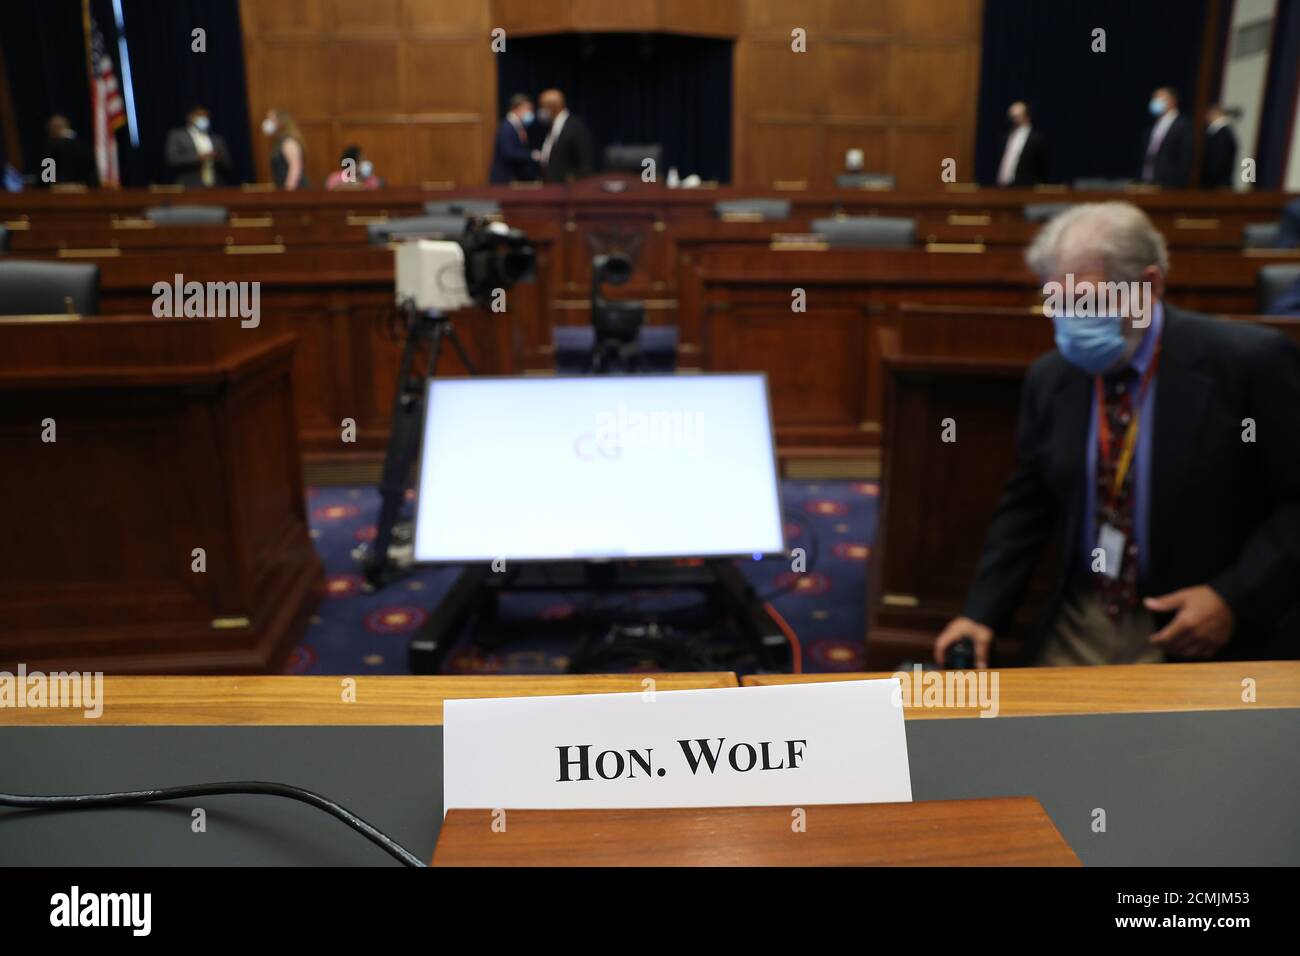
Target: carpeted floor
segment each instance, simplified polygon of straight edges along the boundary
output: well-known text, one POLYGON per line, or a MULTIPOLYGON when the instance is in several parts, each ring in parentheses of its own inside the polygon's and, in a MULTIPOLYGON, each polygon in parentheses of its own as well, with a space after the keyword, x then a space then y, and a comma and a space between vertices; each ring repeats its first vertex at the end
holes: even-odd
MULTIPOLYGON (((782 487, 789 548, 804 548, 812 562, 800 575, 777 562, 740 562, 742 571, 760 593, 787 588, 771 602, 799 638, 805 672, 861 670, 864 659, 866 561, 875 526, 878 486, 868 482, 830 481, 784 481, 782 487)), ((407 674, 407 643, 455 579, 454 568, 420 569, 409 577, 378 592, 367 592, 352 549, 372 536, 380 498, 375 488, 327 487, 307 490, 313 538, 327 572, 327 591, 302 643, 294 650, 284 670, 297 674, 407 674)), ((463 639, 450 656, 445 670, 452 673, 546 673, 566 671, 574 641, 525 638, 489 649, 463 639)), ((573 614, 579 597, 555 593, 508 598, 510 613, 532 619, 552 620, 573 614)), ((714 655, 720 666, 740 671, 753 668, 752 659, 742 650, 719 646, 714 655)), ((655 610, 673 596, 647 596, 655 610)))

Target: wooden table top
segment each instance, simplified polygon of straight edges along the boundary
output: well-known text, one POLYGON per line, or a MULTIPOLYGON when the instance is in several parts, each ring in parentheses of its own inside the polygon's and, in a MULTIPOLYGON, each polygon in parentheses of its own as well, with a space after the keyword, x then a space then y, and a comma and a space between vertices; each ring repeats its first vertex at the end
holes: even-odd
MULTIPOLYGON (((649 689, 676 690, 738 686, 736 675, 729 672, 592 675, 323 676, 105 676, 103 716, 90 722, 77 708, 0 708, 0 725, 441 725, 445 699, 634 692, 649 689)), ((997 677, 997 712, 1000 717, 1300 707, 1300 661, 1247 662, 1066 668, 1008 669, 988 673, 997 677)), ((914 702, 911 689, 904 690, 905 717, 919 719, 980 716, 980 706, 925 706, 924 686, 914 702)), ((743 679, 742 686, 888 678, 887 672, 789 675, 752 675, 743 679)))
POLYGON ((445 699, 538 696, 738 687, 736 675, 730 672, 588 675, 327 676, 105 676, 103 683, 103 715, 90 721, 76 708, 0 708, 0 725, 356 725, 442 725, 445 699))
POLYGON ((560 810, 450 810, 444 819, 433 859, 434 866, 765 866, 960 865, 1079 866, 1079 861, 1035 798, 1021 798, 787 807, 560 810), (802 811, 803 831, 796 832, 795 815, 802 811))
MULTIPOLYGON (((1244 661, 1203 663, 1044 668, 1010 668, 988 673, 998 675, 997 698, 998 716, 1037 716, 1082 714, 1193 711, 1300 707, 1300 661, 1244 661)), ((872 679, 894 676, 888 672, 789 675, 749 675, 742 680, 743 686, 771 686, 794 683, 872 679)), ((909 719, 976 717, 981 712, 979 706, 924 706, 924 682, 920 695, 922 706, 914 706, 911 687, 904 687, 905 716, 909 719)), ((910 685, 917 683, 909 672, 910 685)))

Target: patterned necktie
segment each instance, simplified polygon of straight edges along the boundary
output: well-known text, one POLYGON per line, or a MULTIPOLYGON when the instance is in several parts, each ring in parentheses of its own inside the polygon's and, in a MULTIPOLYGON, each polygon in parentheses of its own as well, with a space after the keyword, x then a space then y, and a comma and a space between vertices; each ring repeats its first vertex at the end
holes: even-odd
POLYGON ((1108 448, 1098 450, 1095 491, 1097 535, 1102 524, 1108 524, 1124 535, 1124 547, 1119 576, 1112 578, 1101 571, 1094 574, 1099 596, 1108 618, 1114 623, 1125 610, 1136 606, 1137 599, 1138 545, 1135 532, 1134 509, 1137 464, 1135 459, 1130 462, 1118 495, 1113 497, 1114 483, 1134 409, 1134 393, 1138 386, 1138 376, 1130 366, 1103 379, 1104 410, 1109 424, 1110 439, 1108 448))

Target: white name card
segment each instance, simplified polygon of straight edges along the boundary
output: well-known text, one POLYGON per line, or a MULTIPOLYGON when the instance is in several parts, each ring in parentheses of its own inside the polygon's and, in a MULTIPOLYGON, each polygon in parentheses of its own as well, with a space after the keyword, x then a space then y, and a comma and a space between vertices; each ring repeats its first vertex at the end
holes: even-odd
POLYGON ((748 806, 911 801, 911 787, 900 691, 897 679, 756 687, 636 693, 445 701, 444 709, 444 808, 533 809, 748 806))

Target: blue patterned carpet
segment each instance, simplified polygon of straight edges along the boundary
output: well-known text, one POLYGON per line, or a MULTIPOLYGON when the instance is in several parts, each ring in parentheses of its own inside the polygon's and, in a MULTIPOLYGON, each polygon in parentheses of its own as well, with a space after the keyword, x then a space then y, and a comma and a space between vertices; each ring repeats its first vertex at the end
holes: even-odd
MULTIPOLYGON (((864 658, 866 561, 875 526, 878 488, 875 483, 842 481, 784 481, 782 487, 789 547, 803 547, 815 561, 800 575, 775 562, 740 562, 743 572, 761 594, 790 586, 771 602, 799 638, 804 672, 862 670, 864 658)), ((353 548, 372 537, 380 499, 375 488, 328 487, 307 489, 313 540, 327 571, 327 591, 302 643, 294 650, 284 670, 297 674, 407 674, 407 641, 455 580, 454 568, 423 569, 379 592, 366 592, 353 548)), ((463 639, 451 654, 445 669, 452 673, 552 673, 565 671, 574 648, 570 641, 523 639, 489 650, 463 639)), ((506 598, 512 614, 552 620, 574 614, 576 597, 540 594, 506 598)), ((718 651, 723 664, 743 672, 753 664, 743 653, 730 661, 725 646, 718 651)))

